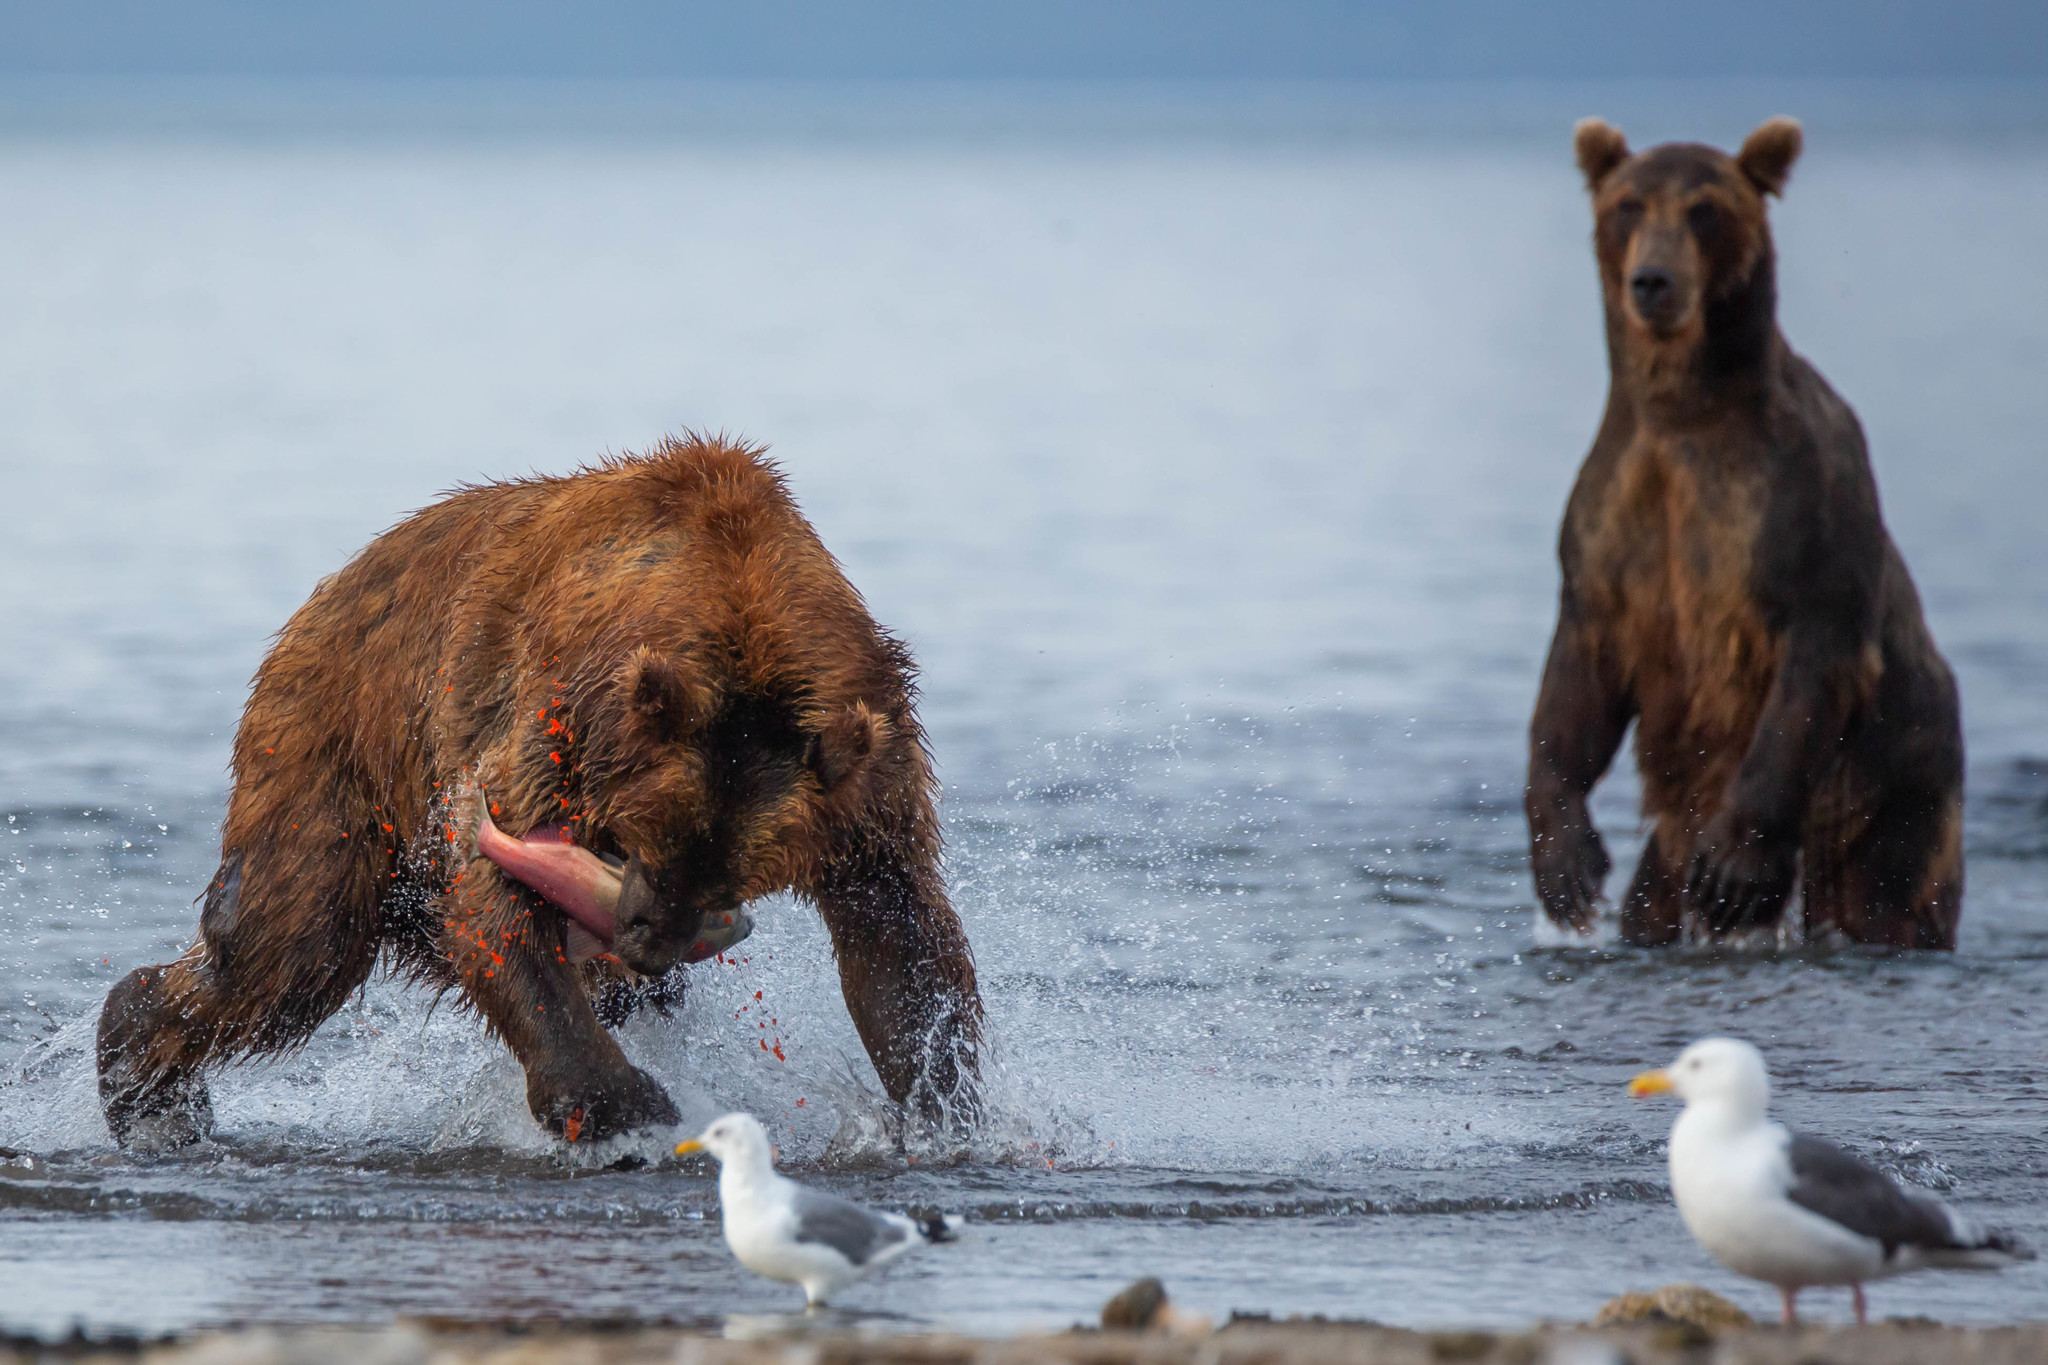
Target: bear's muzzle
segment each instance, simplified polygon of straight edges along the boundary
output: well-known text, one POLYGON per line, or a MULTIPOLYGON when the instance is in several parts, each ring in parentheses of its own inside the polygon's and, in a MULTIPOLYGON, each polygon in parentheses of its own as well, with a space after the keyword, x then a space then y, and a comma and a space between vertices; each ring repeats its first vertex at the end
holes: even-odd
POLYGON ((480 812, 476 838, 476 852, 561 910, 569 920, 566 948, 572 962, 613 954, 635 971, 657 976, 675 964, 700 962, 728 949, 751 934, 751 920, 739 907, 701 917, 694 935, 677 951, 663 941, 664 914, 656 903, 653 883, 637 856, 622 867, 574 842, 573 831, 565 825, 540 826, 518 840, 501 832, 486 813, 480 812))

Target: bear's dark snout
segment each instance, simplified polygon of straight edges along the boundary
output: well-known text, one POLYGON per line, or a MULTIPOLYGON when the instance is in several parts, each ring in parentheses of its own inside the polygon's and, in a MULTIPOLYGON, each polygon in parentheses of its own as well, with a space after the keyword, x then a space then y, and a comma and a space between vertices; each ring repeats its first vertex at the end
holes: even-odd
POLYGON ((638 856, 632 858, 624 871, 616 918, 616 935, 611 949, 632 970, 646 976, 660 976, 676 966, 699 933, 705 914, 651 874, 638 856))
POLYGON ((1666 321, 1676 305, 1677 292, 1675 279, 1669 270, 1660 267, 1644 266, 1634 271, 1630 278, 1629 285, 1636 311, 1645 321, 1654 322, 1666 321))

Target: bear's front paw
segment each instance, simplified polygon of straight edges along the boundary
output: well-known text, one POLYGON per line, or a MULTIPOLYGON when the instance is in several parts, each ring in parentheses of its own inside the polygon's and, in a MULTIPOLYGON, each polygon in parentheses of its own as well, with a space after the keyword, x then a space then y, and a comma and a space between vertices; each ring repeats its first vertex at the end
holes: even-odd
POLYGON ((607 1077, 585 1077, 570 1085, 529 1084, 529 1106, 536 1119, 544 1128, 570 1142, 600 1140, 632 1129, 676 1125, 680 1115, 662 1087, 642 1070, 628 1066, 621 1072, 607 1077))
POLYGON ((1773 922, 1782 911, 1794 883, 1798 848, 1796 838, 1766 830, 1724 812, 1711 821, 1697 843, 1686 886, 1687 903, 1716 937, 1773 922))
POLYGON ((1552 830, 1538 833, 1532 841, 1532 868, 1537 893, 1547 915, 1556 924, 1582 934, 1591 929, 1612 863, 1600 835, 1590 822, 1559 822, 1552 830))

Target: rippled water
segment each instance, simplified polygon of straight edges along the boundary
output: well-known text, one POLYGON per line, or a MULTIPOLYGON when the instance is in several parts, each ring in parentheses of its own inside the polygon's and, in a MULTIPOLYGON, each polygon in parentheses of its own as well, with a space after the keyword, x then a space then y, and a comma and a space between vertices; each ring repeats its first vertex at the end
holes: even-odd
MULTIPOLYGON (((829 545, 923 661, 958 903, 976 947, 1000 1059, 998 1123, 964 1156, 890 1143, 814 918, 771 903, 745 964, 699 966, 679 1018, 635 1020, 625 1040, 695 1121, 742 1106, 775 1123, 787 1166, 862 1199, 965 1211, 969 1235, 845 1296, 848 1310, 979 1329, 1067 1323, 1143 1272, 1195 1307, 1359 1315, 1410 1324, 1584 1315, 1620 1289, 1694 1278, 1766 1313, 1773 1296, 1722 1274, 1687 1240, 1663 1189, 1665 1109, 1628 1102, 1620 1083, 1700 1033, 1735 1030, 1767 1047, 1786 1115, 2048 1243, 2048 1005, 2048 577, 2041 572, 2048 343, 2048 113, 1883 118, 1826 104, 1777 222, 1787 331, 1861 411, 1898 538, 1962 685, 1970 749, 1969 898, 1955 956, 1783 951, 1647 953, 1559 943, 1535 923, 1519 806, 1522 734, 1552 616, 1554 524, 1605 391, 1586 214, 1566 145, 1572 107, 1469 121, 1451 132, 1305 110, 1032 120, 776 118, 493 128, 490 118, 153 124, 147 108, 0 123, 0 627, 0 1058, 0 1321, 40 1329, 447 1315, 716 1317, 787 1309, 795 1297, 732 1266, 704 1168, 604 1169, 667 1138, 567 1158, 533 1131, 511 1059, 454 1012, 376 983, 298 1057, 221 1076, 217 1142, 150 1160, 112 1149, 92 1098, 88 1041, 106 986, 187 942, 215 859, 229 736, 264 642, 317 580, 378 531, 455 481, 569 467, 689 424, 768 441, 829 545), (757 990, 788 1061, 759 1049, 757 990)), ((1877 1311, 1987 1321, 2042 1313, 2048 1268, 1920 1278, 1873 1290, 1877 1311)), ((1681 123, 1637 91, 1632 133, 1735 140, 1770 108, 1731 95, 1681 123)), ((1624 877, 1636 844, 1627 773, 1598 802, 1624 877)))

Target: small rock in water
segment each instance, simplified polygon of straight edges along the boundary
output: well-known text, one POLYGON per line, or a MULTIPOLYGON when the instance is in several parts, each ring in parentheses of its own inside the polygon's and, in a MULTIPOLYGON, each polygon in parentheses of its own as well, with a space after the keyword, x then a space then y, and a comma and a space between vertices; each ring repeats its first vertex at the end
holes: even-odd
POLYGON ((1603 1305, 1593 1319, 1592 1326, 1601 1327, 1654 1323, 1684 1323, 1712 1332, 1753 1327, 1754 1320, 1730 1300, 1696 1285, 1681 1283, 1664 1286, 1649 1293, 1627 1292, 1603 1305))
POLYGON ((1212 1323, 1205 1317, 1175 1309, 1170 1303, 1161 1281, 1151 1276, 1135 1282, 1108 1301, 1101 1313, 1102 1328, 1143 1331, 1155 1330, 1183 1336, 1202 1335, 1212 1330, 1212 1323))
POLYGON ((1101 1325, 1106 1329, 1147 1329, 1168 1301, 1162 1282, 1156 1278, 1148 1277, 1135 1282, 1107 1301, 1101 1313, 1101 1325))

